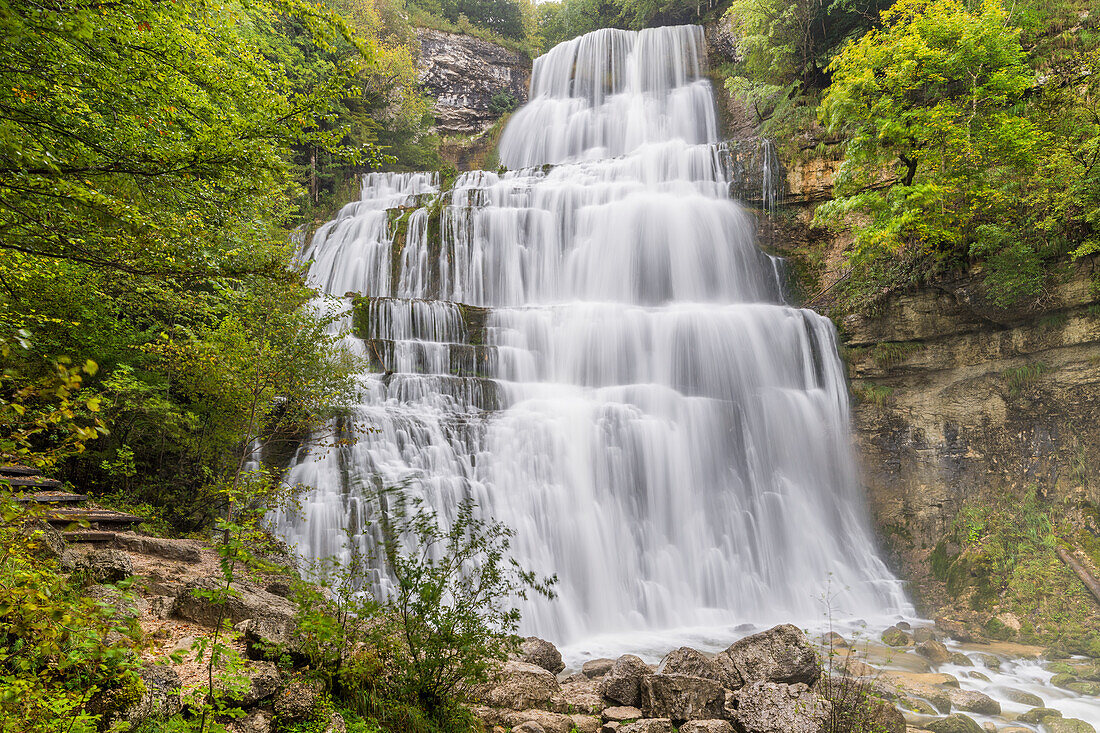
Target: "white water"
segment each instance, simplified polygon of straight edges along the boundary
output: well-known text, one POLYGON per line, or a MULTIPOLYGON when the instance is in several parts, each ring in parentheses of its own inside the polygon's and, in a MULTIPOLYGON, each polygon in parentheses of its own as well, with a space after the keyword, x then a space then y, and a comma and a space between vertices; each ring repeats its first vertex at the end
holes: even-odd
POLYGON ((849 452, 847 391, 832 326, 825 318, 782 301, 782 264, 754 246, 753 223, 729 197, 700 28, 680 27, 631 32, 604 29, 563 44, 535 62, 530 102, 514 116, 501 138, 501 161, 513 171, 463 173, 445 196, 437 241, 432 242, 429 207, 410 214, 406 243, 396 255, 388 208, 420 205, 437 183, 423 174, 371 174, 364 179, 362 198, 317 232, 307 250, 313 280, 330 294, 359 293, 393 298, 373 302, 368 341, 356 345, 385 370, 364 374, 354 422, 378 429, 337 450, 303 450, 289 477, 311 487, 301 514, 276 516, 279 532, 308 558, 349 558, 341 528, 349 527, 361 549, 374 546, 372 487, 406 481, 446 518, 464 496, 515 530, 514 554, 529 568, 559 575, 558 599, 524 603, 524 630, 579 650, 583 645, 631 647, 639 639, 728 638, 736 624, 819 620, 827 591, 835 612, 871 618, 913 613, 896 580, 877 557, 849 452), (483 328, 470 331, 456 302, 488 307, 483 328))

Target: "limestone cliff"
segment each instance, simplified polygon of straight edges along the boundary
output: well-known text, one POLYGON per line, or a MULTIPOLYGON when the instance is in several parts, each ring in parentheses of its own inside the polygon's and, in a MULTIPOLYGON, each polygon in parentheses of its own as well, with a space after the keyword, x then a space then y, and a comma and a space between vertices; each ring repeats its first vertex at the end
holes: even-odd
POLYGON ((443 135, 473 136, 485 132, 501 115, 500 109, 493 109, 492 100, 499 95, 510 96, 518 105, 526 102, 531 64, 527 56, 475 37, 421 28, 416 31, 420 51, 418 80, 428 94, 436 98, 435 112, 437 128, 443 135))

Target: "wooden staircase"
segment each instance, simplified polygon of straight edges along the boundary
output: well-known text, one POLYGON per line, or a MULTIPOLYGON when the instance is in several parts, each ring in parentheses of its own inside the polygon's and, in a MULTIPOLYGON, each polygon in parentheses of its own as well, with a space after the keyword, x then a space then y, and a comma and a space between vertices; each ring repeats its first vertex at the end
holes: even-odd
POLYGON ((63 491, 59 481, 42 477, 36 468, 18 465, 0 466, 0 489, 10 488, 17 502, 41 504, 47 507, 44 518, 51 525, 62 532, 64 539, 71 542, 109 542, 114 540, 117 532, 128 530, 145 521, 142 517, 122 512, 90 506, 83 506, 88 500, 87 496, 63 491))

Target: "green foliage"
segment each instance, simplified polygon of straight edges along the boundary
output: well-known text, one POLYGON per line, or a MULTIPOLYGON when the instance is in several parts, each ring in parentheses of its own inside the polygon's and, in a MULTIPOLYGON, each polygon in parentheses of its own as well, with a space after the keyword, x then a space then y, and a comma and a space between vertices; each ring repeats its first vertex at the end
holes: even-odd
POLYGON ((518 102, 512 94, 506 91, 502 91, 494 95, 491 100, 489 110, 496 115, 502 115, 512 111, 517 107, 518 102))
POLYGON ((861 402, 872 404, 880 408, 886 407, 893 392, 892 388, 874 384, 869 382, 863 382, 858 384, 852 383, 852 389, 853 395, 861 402))
POLYGON ((1033 386, 1048 369, 1044 363, 1038 362, 1004 370, 1002 374, 1012 396, 1018 396, 1023 392, 1033 386))

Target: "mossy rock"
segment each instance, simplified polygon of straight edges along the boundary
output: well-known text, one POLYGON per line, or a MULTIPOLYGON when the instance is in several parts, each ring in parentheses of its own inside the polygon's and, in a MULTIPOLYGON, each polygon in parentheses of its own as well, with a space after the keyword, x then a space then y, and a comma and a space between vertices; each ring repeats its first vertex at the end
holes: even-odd
POLYGON ((1062 714, 1059 710, 1042 707, 1036 707, 1018 716, 1016 721, 1029 724, 1038 724, 1049 718, 1061 718, 1062 714))
POLYGON ((916 698, 905 697, 899 702, 905 709, 918 714, 932 716, 937 715, 938 711, 929 703, 923 700, 916 698))
POLYGON ((1069 682, 1063 686, 1067 689, 1082 695, 1093 696, 1100 696, 1100 683, 1091 681, 1081 680, 1082 681, 1069 682))
POLYGON ((1000 670, 1001 662, 1000 658, 992 654, 980 652, 974 655, 980 663, 985 667, 992 670, 1000 670))
POLYGON ((983 628, 986 634, 991 638, 1003 641, 1008 641, 1016 637, 1016 632, 996 617, 991 617, 985 624, 983 628))
POLYGON ((969 672, 969 677, 987 682, 991 682, 990 678, 986 675, 980 672, 976 671, 969 672))
POLYGON ((968 716, 960 714, 954 714, 947 717, 927 722, 922 724, 926 730, 936 733, 984 733, 983 729, 978 723, 968 716))
POLYGON ((949 662, 958 666, 973 667, 973 662, 964 654, 960 652, 952 652, 949 658, 949 662))
POLYGON ((1068 689, 1069 684, 1077 682, 1078 678, 1074 674, 1066 673, 1061 673, 1054 675, 1050 682, 1053 686, 1068 689))
POLYGON ((1063 661, 1057 661, 1046 665, 1047 670, 1056 674, 1066 674, 1075 675, 1077 671, 1075 667, 1063 661))
POLYGON ((911 637, 906 632, 895 626, 884 631, 881 636, 882 643, 892 647, 902 647, 909 646, 912 641, 911 637))
POLYGON ((1095 728, 1090 724, 1078 719, 1052 718, 1045 720, 1042 724, 1042 729, 1048 733, 1096 733, 1095 728))
POLYGON ((1045 705, 1045 701, 1037 695, 1024 691, 1013 688, 1002 688, 1001 693, 1004 697, 1011 701, 1019 704, 1031 706, 1035 708, 1041 708, 1045 705))

